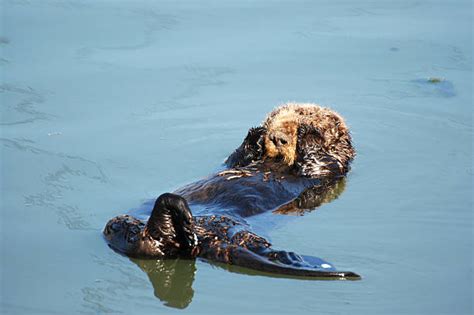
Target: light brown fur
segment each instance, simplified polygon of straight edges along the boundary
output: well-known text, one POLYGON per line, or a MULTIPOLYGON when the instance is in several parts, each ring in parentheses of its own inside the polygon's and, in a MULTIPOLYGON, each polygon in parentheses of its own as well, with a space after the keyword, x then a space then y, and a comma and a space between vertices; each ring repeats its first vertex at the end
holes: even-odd
POLYGON ((348 128, 343 119, 339 114, 332 110, 315 104, 307 103, 287 103, 273 110, 266 118, 263 123, 263 127, 267 130, 265 137, 265 158, 275 158, 279 156, 290 166, 294 164, 297 157, 297 135, 298 127, 304 124, 310 125, 318 129, 323 137, 322 148, 329 154, 333 155, 339 159, 341 163, 345 164, 354 157, 355 153, 351 145, 347 146, 346 143, 350 143, 350 136, 348 128), (281 143, 282 138, 285 143, 281 143))

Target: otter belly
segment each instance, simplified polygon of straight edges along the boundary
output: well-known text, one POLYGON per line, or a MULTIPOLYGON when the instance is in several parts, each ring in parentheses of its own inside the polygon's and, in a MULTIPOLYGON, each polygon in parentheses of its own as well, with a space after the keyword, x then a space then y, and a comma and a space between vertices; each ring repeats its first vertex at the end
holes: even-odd
POLYGON ((186 199, 190 205, 194 206, 198 205, 200 209, 201 214, 215 214, 247 217, 275 209, 299 196, 304 190, 319 183, 319 180, 298 177, 286 174, 284 175, 261 171, 253 171, 241 176, 237 175, 231 172, 223 175, 217 174, 186 186, 174 192, 186 199))

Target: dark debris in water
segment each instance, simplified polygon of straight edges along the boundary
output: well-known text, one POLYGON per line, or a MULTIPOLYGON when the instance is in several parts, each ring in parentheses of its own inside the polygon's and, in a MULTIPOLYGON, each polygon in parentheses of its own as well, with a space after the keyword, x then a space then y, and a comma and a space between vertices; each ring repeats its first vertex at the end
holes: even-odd
POLYGON ((434 77, 430 77, 429 79, 428 77, 428 82, 430 83, 437 84, 435 83, 440 83, 444 80, 442 78, 434 77))
POLYGON ((456 95, 453 83, 450 81, 443 78, 437 77, 428 77, 430 78, 418 79, 411 81, 416 84, 424 94, 433 94, 438 95, 444 97, 453 97, 456 95))

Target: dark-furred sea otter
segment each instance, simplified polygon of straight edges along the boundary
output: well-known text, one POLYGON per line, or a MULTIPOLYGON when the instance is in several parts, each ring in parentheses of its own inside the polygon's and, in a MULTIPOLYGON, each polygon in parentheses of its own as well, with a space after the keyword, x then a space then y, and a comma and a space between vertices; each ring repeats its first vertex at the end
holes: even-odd
POLYGON ((126 214, 109 220, 104 230, 105 239, 113 249, 128 256, 141 258, 200 257, 210 261, 245 267, 261 271, 283 275, 339 279, 359 279, 356 273, 338 271, 328 263, 318 258, 274 249, 267 240, 251 232, 245 218, 268 211, 281 214, 294 213, 301 214, 335 198, 344 186, 344 175, 348 172, 350 163, 355 155, 348 129, 342 117, 330 109, 311 104, 287 104, 276 109, 269 114, 260 127, 251 128, 242 144, 226 161, 228 169, 186 186, 174 192, 162 195, 156 200, 147 223, 126 214), (198 215, 193 217, 190 208, 198 215))

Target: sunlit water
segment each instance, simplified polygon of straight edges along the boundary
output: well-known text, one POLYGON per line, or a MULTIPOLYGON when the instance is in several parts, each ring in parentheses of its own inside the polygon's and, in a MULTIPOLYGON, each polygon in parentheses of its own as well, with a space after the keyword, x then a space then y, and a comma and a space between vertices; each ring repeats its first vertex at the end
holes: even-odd
MULTIPOLYGON (((1 188, 1 314, 75 314, 120 313, 129 314, 198 313, 425 314, 469 314, 473 312, 472 141, 472 13, 471 1, 186 1, 26 1, 1 1, 1 188), (249 127, 258 124, 275 105, 290 100, 322 103, 339 111, 350 125, 358 153, 344 191, 339 198, 302 217, 282 217, 261 228, 275 246, 327 259, 340 269, 356 271, 364 278, 360 281, 312 281, 266 277, 238 269, 229 270, 200 261, 132 261, 108 249, 100 233, 107 219, 137 207, 143 202, 218 170, 225 157, 240 143, 249 127), (167 273, 175 270, 175 288, 161 287, 167 273)), ((265 224, 265 215, 254 221, 265 224)))

